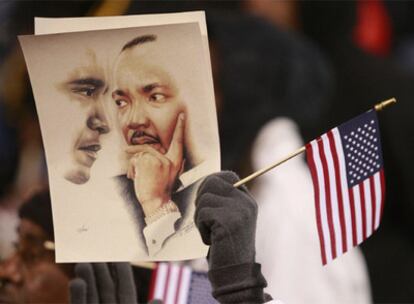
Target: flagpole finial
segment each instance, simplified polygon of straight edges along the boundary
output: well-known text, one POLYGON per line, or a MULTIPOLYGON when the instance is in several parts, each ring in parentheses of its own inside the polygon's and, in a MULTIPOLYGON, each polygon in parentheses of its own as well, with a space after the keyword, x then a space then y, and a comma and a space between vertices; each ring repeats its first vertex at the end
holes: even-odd
POLYGON ((375 109, 376 111, 380 111, 384 108, 392 104, 396 103, 396 99, 395 98, 391 98, 391 99, 386 100, 376 105, 375 104, 375 109))

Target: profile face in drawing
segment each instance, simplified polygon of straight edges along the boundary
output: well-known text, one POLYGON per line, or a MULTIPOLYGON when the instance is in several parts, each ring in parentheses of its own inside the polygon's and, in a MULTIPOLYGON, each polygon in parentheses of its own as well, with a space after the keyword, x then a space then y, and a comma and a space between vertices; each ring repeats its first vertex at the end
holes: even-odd
POLYGON ((109 129, 107 118, 104 107, 104 101, 108 88, 105 72, 104 68, 99 63, 94 51, 87 49, 76 61, 65 74, 64 78, 59 81, 56 87, 58 91, 58 102, 65 103, 65 107, 69 107, 77 113, 75 117, 71 118, 71 134, 67 134, 70 142, 68 162, 65 168, 64 175, 65 179, 75 184, 84 184, 90 179, 90 171, 98 156, 98 153, 101 148, 101 135, 108 133, 109 129))

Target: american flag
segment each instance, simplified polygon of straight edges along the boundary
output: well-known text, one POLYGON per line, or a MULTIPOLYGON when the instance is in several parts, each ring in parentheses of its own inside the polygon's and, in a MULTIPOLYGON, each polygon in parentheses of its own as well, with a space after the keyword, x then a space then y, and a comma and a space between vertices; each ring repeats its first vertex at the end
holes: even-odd
POLYGON ((172 263, 159 263, 153 273, 150 291, 149 301, 154 300, 162 300, 162 304, 215 304, 219 303, 211 296, 212 289, 206 273, 202 272, 192 271, 191 267, 172 263))
POLYGON ((378 228, 382 214, 384 202, 385 188, 384 173, 378 121, 375 109, 371 110, 329 131, 306 145, 307 158, 314 186, 316 219, 321 251, 322 261, 324 265, 346 252, 351 248, 358 245, 366 239, 378 228))

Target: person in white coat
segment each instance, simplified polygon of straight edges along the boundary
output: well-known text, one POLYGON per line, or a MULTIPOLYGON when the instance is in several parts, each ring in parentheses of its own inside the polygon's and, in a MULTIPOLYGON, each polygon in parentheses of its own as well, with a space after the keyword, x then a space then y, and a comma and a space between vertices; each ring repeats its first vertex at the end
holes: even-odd
MULTIPOLYGON (((363 256, 359 248, 354 248, 327 265, 322 266, 316 222, 313 187, 311 177, 304 159, 305 155, 301 154, 258 178, 252 187, 252 193, 259 205, 256 240, 257 261, 262 264, 262 271, 268 282, 267 292, 289 304, 310 303, 363 304, 372 303, 367 270, 363 256)), ((277 118, 267 123, 259 132, 252 149, 252 161, 253 169, 257 170, 283 158, 303 145, 297 126, 293 120, 286 118, 277 118)))

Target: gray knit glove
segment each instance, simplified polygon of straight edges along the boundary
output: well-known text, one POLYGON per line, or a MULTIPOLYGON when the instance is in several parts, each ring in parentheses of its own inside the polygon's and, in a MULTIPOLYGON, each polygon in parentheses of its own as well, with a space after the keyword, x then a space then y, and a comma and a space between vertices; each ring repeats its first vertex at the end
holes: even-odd
POLYGON ((108 303, 131 304, 137 303, 136 291, 131 267, 129 263, 113 263, 109 264, 103 263, 96 263, 92 264, 88 263, 80 263, 75 266, 75 270, 76 278, 72 280, 69 285, 70 293, 70 304, 93 304, 108 303))
POLYGON ((234 188, 233 184, 239 180, 236 174, 227 171, 211 175, 205 178, 199 188, 196 203, 195 222, 200 232, 203 242, 210 247, 208 259, 209 265, 209 278, 213 288, 213 296, 221 303, 263 303, 268 299, 263 292, 266 282, 260 270, 260 265, 255 263, 255 237, 257 213, 257 204, 245 187, 234 188))
POLYGON ((243 185, 240 189, 233 187, 233 184, 239 180, 235 173, 227 171, 211 175, 206 178, 199 187, 196 205, 195 222, 199 230, 204 243, 211 246, 209 254, 209 268, 213 269, 236 264, 251 263, 255 261, 255 236, 257 213, 257 204, 243 185))

